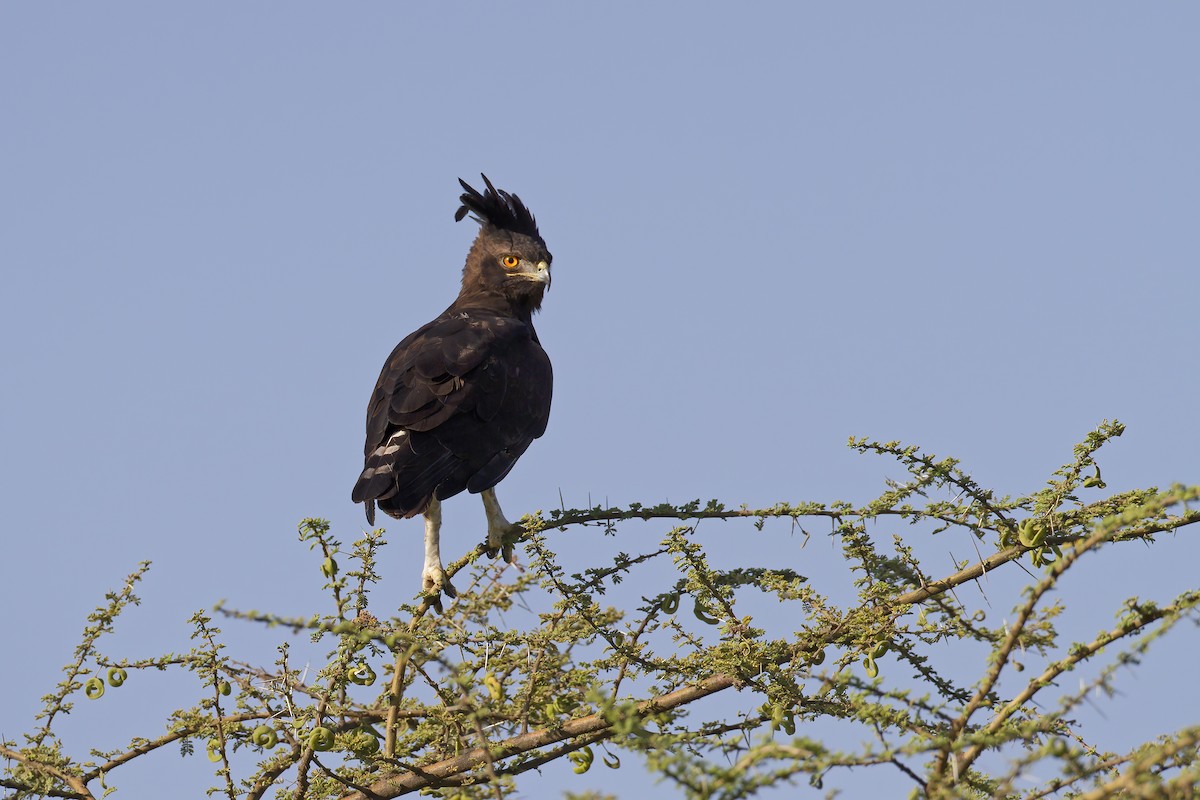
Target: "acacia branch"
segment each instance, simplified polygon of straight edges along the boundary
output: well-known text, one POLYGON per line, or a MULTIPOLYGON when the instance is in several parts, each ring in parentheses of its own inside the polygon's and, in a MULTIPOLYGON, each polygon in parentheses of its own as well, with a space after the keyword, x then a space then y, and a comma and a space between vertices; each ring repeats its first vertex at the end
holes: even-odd
MULTIPOLYGON (((74 794, 59 793, 54 796, 75 797, 84 800, 96 800, 81 777, 70 774, 54 766, 28 758, 19 752, 0 745, 0 756, 20 762, 31 770, 51 777, 70 787, 74 794)), ((29 792, 29 787, 12 787, 25 790, 29 792)))
POLYGON ((1160 790, 1153 784, 1143 787, 1147 775, 1151 769, 1160 766, 1177 755, 1195 747, 1200 741, 1200 727, 1191 727, 1178 732, 1173 740, 1149 749, 1140 757, 1132 760, 1128 768, 1118 777, 1092 790, 1076 796, 1078 800, 1100 800, 1133 791, 1135 796, 1158 797, 1160 790))
MULTIPOLYGON (((418 772, 388 776, 372 784, 368 793, 356 792, 343 796, 342 800, 375 800, 379 798, 392 798, 427 787, 438 785, 438 781, 485 765, 489 759, 501 760, 573 738, 604 732, 611 728, 611 723, 602 714, 597 713, 566 722, 555 728, 546 728, 515 736, 494 745, 490 749, 478 747, 451 758, 420 767, 418 772)), ((637 704, 637 713, 642 716, 670 710, 735 686, 735 679, 727 675, 717 675, 693 685, 637 704)))

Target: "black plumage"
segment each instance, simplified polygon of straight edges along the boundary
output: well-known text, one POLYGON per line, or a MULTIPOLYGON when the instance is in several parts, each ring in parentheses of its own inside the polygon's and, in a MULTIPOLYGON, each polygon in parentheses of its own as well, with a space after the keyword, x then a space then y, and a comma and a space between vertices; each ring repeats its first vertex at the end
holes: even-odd
POLYGON ((364 502, 368 522, 373 525, 375 504, 388 515, 401 519, 425 512, 434 497, 440 501, 466 490, 476 493, 492 488, 505 477, 532 442, 546 431, 552 395, 552 369, 531 321, 550 283, 549 267, 552 259, 531 212, 516 195, 497 189, 483 176, 486 189, 481 193, 464 182, 456 222, 471 213, 482 226, 466 259, 459 296, 442 314, 403 339, 387 359, 367 407, 365 465, 352 493, 353 502, 364 502))

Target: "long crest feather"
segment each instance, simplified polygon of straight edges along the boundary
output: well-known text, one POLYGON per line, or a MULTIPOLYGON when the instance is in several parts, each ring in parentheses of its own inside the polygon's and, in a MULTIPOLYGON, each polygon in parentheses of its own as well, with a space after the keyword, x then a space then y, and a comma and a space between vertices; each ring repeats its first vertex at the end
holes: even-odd
POLYGON ((460 178, 459 182, 465 191, 460 197, 461 206, 455 212, 455 220, 460 221, 470 212, 478 222, 540 239, 534 216, 516 195, 494 187, 486 175, 480 173, 487 189, 481 193, 460 178))

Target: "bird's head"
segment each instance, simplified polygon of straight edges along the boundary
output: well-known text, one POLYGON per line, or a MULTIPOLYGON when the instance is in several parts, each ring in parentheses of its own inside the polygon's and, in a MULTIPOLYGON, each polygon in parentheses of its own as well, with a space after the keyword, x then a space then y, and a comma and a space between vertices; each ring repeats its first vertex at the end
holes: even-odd
POLYGON ((550 267, 552 257, 538 231, 533 215, 516 195, 494 188, 486 175, 481 175, 487 189, 481 193, 460 179, 464 192, 460 198, 462 204, 455 214, 455 221, 461 221, 469 212, 482 227, 469 253, 463 273, 462 293, 502 294, 518 309, 532 312, 540 307, 544 293, 550 286, 550 267))

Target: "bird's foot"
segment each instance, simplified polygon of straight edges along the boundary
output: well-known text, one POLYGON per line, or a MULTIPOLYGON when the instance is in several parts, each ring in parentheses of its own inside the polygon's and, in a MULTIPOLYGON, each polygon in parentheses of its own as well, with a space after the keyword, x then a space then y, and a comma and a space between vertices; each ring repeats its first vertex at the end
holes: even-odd
POLYGON ((502 557, 506 563, 515 563, 514 545, 523 538, 526 532, 523 526, 518 523, 506 523, 502 525, 490 525, 485 548, 487 555, 492 558, 502 557))
POLYGON ((422 589, 428 603, 439 613, 443 612, 442 599, 443 594, 449 598, 456 598, 458 594, 443 566, 437 565, 432 567, 428 566, 422 572, 422 589))

